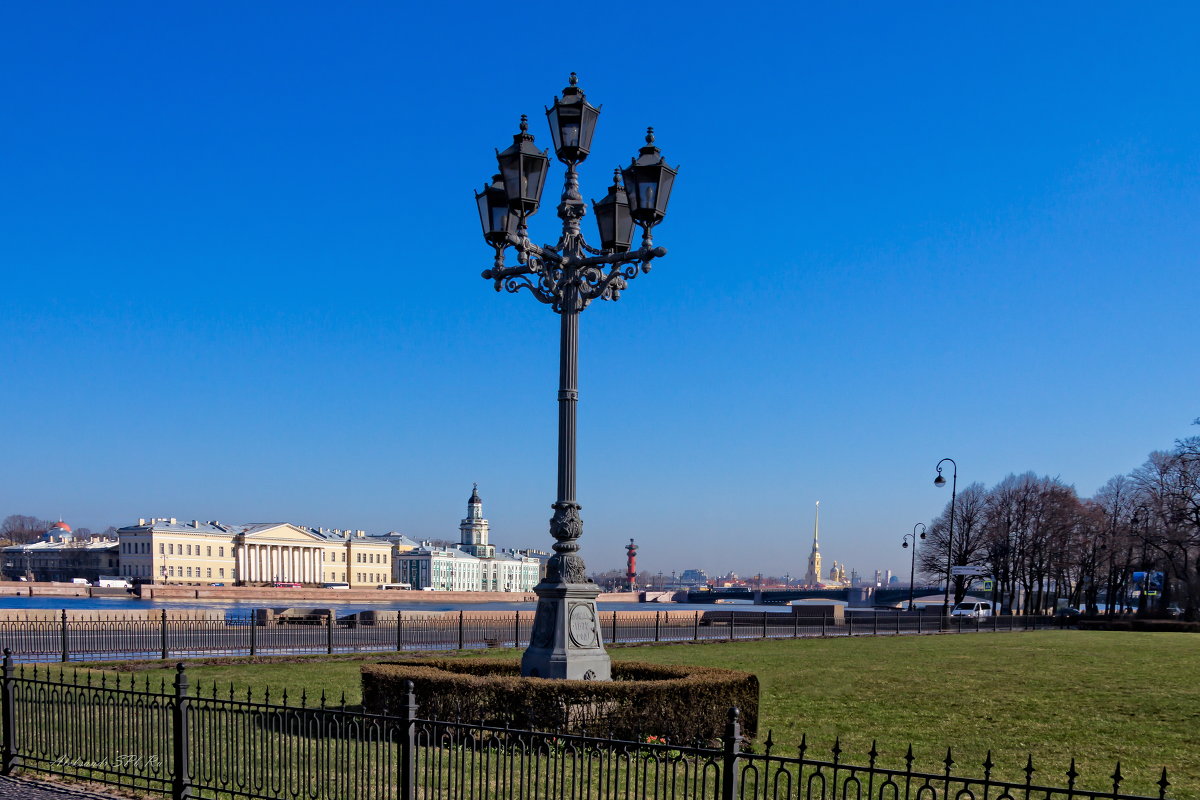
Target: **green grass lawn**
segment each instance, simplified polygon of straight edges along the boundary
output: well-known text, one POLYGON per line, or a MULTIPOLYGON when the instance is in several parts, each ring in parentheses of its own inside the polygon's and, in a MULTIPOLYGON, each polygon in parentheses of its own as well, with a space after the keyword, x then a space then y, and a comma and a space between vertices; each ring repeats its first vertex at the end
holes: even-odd
MULTIPOLYGON (((998 777, 1022 780, 1027 755, 1033 754, 1034 782, 1065 786, 1067 768, 1073 756, 1083 789, 1111 789, 1109 778, 1118 759, 1127 778, 1122 790, 1156 795, 1160 769, 1167 766, 1172 798, 1200 798, 1200 636, 1171 633, 1051 631, 1034 633, 783 640, 613 648, 613 659, 726 667, 756 672, 761 682, 759 749, 770 728, 775 744, 790 752, 806 733, 810 757, 826 758, 835 738, 840 736, 844 762, 863 763, 874 739, 884 766, 901 766, 905 750, 911 742, 919 770, 940 771, 947 746, 952 746, 956 773, 982 775, 982 762, 990 748, 998 777)), ((331 700, 359 703, 359 659, 318 656, 270 664, 214 663, 188 669, 208 695, 210 685, 252 687, 257 698, 269 684, 274 700, 285 687, 292 698, 302 689, 318 697, 323 687, 331 700)), ((477 652, 471 655, 517 655, 512 650, 477 652)))

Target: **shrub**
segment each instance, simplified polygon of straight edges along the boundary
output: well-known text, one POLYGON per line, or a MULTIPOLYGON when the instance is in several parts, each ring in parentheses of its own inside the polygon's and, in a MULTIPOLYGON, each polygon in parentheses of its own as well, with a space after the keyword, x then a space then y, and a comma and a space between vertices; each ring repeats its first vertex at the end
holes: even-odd
POLYGON ((1087 630, 1158 632, 1185 632, 1200 633, 1200 623, 1172 620, 1138 620, 1093 621, 1080 621, 1079 625, 1080 629, 1087 630))
POLYGON ((722 735, 730 706, 739 707, 743 734, 753 738, 757 728, 759 684, 754 674, 716 668, 627 662, 612 664, 613 681, 571 681, 521 677, 518 662, 511 660, 475 658, 467 659, 406 659, 362 666, 362 696, 365 711, 396 714, 403 700, 405 681, 414 681, 419 717, 425 719, 475 721, 535 730, 558 730, 640 741, 647 735, 661 736, 680 744, 715 740, 722 735))

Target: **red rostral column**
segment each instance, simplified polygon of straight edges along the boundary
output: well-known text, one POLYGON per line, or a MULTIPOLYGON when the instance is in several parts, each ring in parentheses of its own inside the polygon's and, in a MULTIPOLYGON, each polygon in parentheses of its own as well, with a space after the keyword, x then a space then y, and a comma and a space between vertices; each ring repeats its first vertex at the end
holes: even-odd
POLYGON ((627 581, 627 591, 636 591, 636 564, 637 554, 638 547, 631 538, 629 543, 625 548, 627 552, 627 571, 626 575, 627 581))

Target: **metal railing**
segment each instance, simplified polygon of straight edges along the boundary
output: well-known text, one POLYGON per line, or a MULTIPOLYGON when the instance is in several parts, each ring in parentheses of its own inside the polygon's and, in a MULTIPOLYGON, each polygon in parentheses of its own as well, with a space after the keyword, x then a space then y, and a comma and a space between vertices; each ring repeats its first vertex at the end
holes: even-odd
MULTIPOLYGON (((237 697, 234 689, 192 687, 182 662, 172 683, 68 673, 62 666, 16 665, 6 652, 0 681, 0 772, 7 775, 21 770, 95 781, 176 798, 300 798, 319 800, 693 800, 942 800, 946 798, 991 798, 995 800, 1134 800, 1137 796, 1122 792, 1121 766, 1099 785, 1083 786, 1073 760, 1060 787, 1037 780, 1031 755, 1017 780, 1000 778, 989 753, 978 776, 956 774, 950 749, 936 771, 917 770, 911 747, 901 761, 885 767, 873 744, 864 764, 846 761, 836 741, 827 759, 813 756, 804 740, 793 756, 777 751, 769 733, 759 752, 751 752, 741 734, 736 708, 732 709, 722 738, 710 742, 674 743, 651 737, 639 742, 607 739, 576 733, 522 731, 498 725, 420 719, 411 682, 394 717, 313 702, 306 696, 274 702, 237 697)), ((1161 800, 1170 785, 1164 769, 1157 783, 1161 800)))
MULTIPOLYGON (((81 661, 235 655, 269 655, 462 649, 527 645, 533 621, 532 612, 417 614, 379 621, 339 620, 332 615, 275 617, 264 625, 256 612, 213 620, 172 618, 164 608, 159 619, 70 620, 65 610, 57 621, 0 620, 0 646, 10 648, 19 661, 81 661)), ((883 612, 847 614, 844 620, 767 611, 718 610, 710 611, 666 611, 600 612, 605 644, 711 640, 1020 631, 1058 626, 1054 617, 1013 616, 974 618, 883 612)))

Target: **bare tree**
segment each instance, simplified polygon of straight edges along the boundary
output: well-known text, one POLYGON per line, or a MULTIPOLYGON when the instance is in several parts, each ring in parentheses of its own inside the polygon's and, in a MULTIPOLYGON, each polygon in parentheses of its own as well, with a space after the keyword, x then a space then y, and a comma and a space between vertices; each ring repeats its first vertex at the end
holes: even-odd
POLYGON ((25 544, 37 540, 49 530, 53 523, 30 516, 13 514, 6 517, 0 525, 0 535, 14 544, 25 544))
MULTIPOLYGON (((949 527, 950 506, 948 502, 942 513, 930 523, 926 541, 919 550, 919 561, 922 574, 942 580, 946 579, 948 561, 953 566, 984 566, 988 564, 984 524, 986 507, 987 492, 983 484, 977 482, 971 484, 958 493, 955 504, 953 539, 952 544, 949 527)), ((960 602, 977 578, 966 576, 953 576, 953 602, 960 602)))

